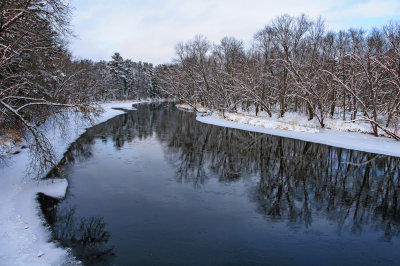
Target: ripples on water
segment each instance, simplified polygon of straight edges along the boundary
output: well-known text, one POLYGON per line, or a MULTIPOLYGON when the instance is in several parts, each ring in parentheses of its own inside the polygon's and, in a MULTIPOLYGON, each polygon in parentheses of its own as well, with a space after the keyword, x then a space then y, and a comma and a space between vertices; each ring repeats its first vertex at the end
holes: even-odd
POLYGON ((42 195, 38 197, 45 217, 53 230, 53 236, 61 245, 72 248, 73 254, 87 264, 149 265, 211 265, 342 264, 400 264, 398 253, 400 212, 398 205, 399 185, 399 158, 342 149, 290 139, 197 123, 193 114, 179 111, 171 104, 140 104, 137 111, 129 112, 90 129, 72 144, 61 163, 70 184, 66 198, 61 201, 42 195))

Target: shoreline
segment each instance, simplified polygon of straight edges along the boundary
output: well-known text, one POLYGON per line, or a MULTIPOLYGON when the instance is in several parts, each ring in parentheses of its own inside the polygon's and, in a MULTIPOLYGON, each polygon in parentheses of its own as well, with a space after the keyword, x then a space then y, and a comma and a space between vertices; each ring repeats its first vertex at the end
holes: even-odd
POLYGON ((203 123, 230 128, 255 132, 277 136, 305 141, 320 144, 341 148, 366 152, 389 156, 400 157, 400 142, 390 139, 382 137, 374 137, 374 136, 361 133, 329 130, 322 130, 318 133, 300 132, 276 129, 268 129, 261 127, 253 126, 225 120, 225 119, 209 116, 197 116, 196 120, 203 123))
MULTIPOLYGON (((16 154, 8 155, 1 164, 0 185, 2 192, 0 196, 0 247, 0 264, 9 265, 40 265, 79 264, 68 250, 51 241, 51 233, 42 216, 36 194, 41 193, 58 198, 64 198, 69 184, 65 178, 50 180, 43 180, 27 177, 26 172, 29 166, 30 157, 28 149, 19 148, 16 154)), ((70 145, 89 128, 106 121, 129 110, 134 110, 133 105, 150 101, 127 101, 123 102, 111 102, 97 104, 104 110, 92 123, 76 121, 73 117, 67 119, 65 124, 66 132, 53 125, 50 121, 45 123, 42 129, 53 146, 58 161, 60 161, 70 145)))
MULTIPOLYGON (((358 124, 344 123, 343 121, 335 120, 329 121, 332 127, 344 127, 342 131, 333 129, 319 129, 316 125, 311 123, 305 118, 298 115, 293 115, 286 119, 268 118, 258 117, 251 114, 229 113, 225 114, 225 119, 217 112, 211 112, 206 108, 199 108, 201 113, 196 113, 196 120, 203 123, 224 127, 266 134, 305 141, 320 144, 341 148, 354 150, 382 155, 400 157, 400 142, 390 138, 381 136, 377 137, 367 133, 368 127, 358 124), (359 132, 349 132, 350 129, 359 132)), ((192 107, 185 105, 177 105, 177 108, 183 111, 193 111, 192 107)))

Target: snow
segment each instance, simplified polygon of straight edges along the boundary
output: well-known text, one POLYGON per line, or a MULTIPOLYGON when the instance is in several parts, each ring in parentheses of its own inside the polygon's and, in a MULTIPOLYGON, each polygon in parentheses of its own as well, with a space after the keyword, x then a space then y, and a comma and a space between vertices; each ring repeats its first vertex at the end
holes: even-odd
MULTIPOLYGON (((190 106, 186 104, 176 104, 176 107, 179 109, 190 112, 194 112, 194 111, 193 107, 190 106)), ((203 113, 207 113, 211 112, 207 108, 200 105, 197 105, 196 108, 198 112, 203 113)))
MULTIPOLYGON (((39 205, 36 199, 39 192, 58 198, 64 198, 68 184, 66 179, 40 180, 29 178, 26 174, 30 159, 28 149, 19 148, 19 153, 11 156, 7 145, 6 149, 9 154, 1 162, 0 171, 0 265, 58 265, 66 263, 73 264, 79 264, 79 262, 74 260, 65 249, 59 247, 54 243, 49 241, 51 236, 49 229, 44 226, 44 221, 40 213, 39 205)), ((61 159, 64 153, 72 142, 76 140, 78 136, 85 132, 86 128, 92 126, 86 123, 81 123, 77 120, 71 119, 67 119, 66 132, 62 132, 59 128, 53 125, 51 119, 42 126, 43 131, 54 146, 57 158, 61 159)), ((124 112, 112 108, 118 108, 126 110, 133 110, 132 104, 138 102, 112 102, 99 105, 105 110, 102 114, 94 120, 94 124, 98 124, 124 112)))
MULTIPOLYGON (((212 112, 206 108, 201 107, 196 119, 200 122, 214 125, 279 136, 343 148, 385 155, 400 157, 400 142, 383 136, 375 137, 371 134, 371 129, 368 123, 359 122, 353 123, 336 119, 327 118, 325 122, 325 129, 321 128, 316 118, 310 121, 305 115, 294 113, 286 113, 284 117, 278 117, 277 113, 269 117, 266 113, 260 112, 257 117, 254 111, 245 112, 241 110, 235 113, 224 112, 224 115, 216 111, 212 112)), ((185 104, 176 105, 180 110, 193 111, 193 108, 185 104)))
POLYGON ((276 129, 296 131, 301 132, 317 133, 320 131, 314 127, 299 125, 297 122, 291 122, 297 120, 281 120, 267 119, 260 117, 256 117, 236 114, 234 113, 225 113, 225 119, 231 121, 236 122, 241 124, 245 124, 253 126, 257 126, 266 128, 271 129, 276 129))

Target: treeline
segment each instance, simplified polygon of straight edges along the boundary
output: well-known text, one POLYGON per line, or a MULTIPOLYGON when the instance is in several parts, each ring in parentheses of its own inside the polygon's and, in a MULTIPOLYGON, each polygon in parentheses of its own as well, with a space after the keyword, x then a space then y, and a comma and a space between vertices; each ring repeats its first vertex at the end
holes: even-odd
POLYGON ((95 75, 98 77, 95 89, 95 94, 103 100, 139 99, 148 98, 155 98, 162 97, 163 95, 158 86, 156 80, 156 69, 151 63, 141 62, 134 62, 129 59, 124 60, 119 53, 115 53, 112 57, 112 60, 108 62, 102 61, 94 64, 95 70, 95 75))
POLYGON ((376 137, 381 130, 394 139, 400 140, 398 133, 400 105, 400 27, 398 23, 390 23, 380 29, 375 28, 367 32, 361 29, 335 32, 327 30, 322 19, 312 20, 303 15, 296 17, 283 15, 276 18, 269 24, 255 34, 250 48, 246 49, 243 42, 232 37, 224 37, 219 44, 212 44, 205 37, 199 36, 186 43, 181 43, 176 46, 177 63, 160 67, 159 83, 168 94, 193 106, 200 104, 215 110, 234 111, 240 108, 245 110, 254 106, 257 114, 261 109, 271 115, 275 112, 283 116, 288 112, 299 112, 307 114, 310 120, 316 118, 321 126, 325 127, 325 120, 328 116, 345 120, 362 120, 370 123, 376 137))

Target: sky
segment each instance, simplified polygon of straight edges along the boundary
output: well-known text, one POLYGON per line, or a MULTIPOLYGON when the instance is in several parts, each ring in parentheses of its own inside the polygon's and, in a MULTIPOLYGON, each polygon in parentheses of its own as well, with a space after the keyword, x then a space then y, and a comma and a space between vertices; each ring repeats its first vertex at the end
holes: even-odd
POLYGON ((391 20, 400 21, 400 0, 230 0, 94 0, 72 0, 73 14, 71 24, 76 37, 70 39, 70 49, 76 58, 108 61, 115 52, 119 52, 124 59, 129 59, 136 61, 150 62, 154 64, 168 63, 172 61, 175 55, 175 47, 177 43, 189 41, 199 34, 204 36, 216 44, 225 36, 232 36, 249 44, 256 32, 262 29, 275 18, 283 14, 297 16, 303 13, 312 18, 316 18, 320 16, 325 19, 326 26, 330 30, 346 30, 350 28, 362 28, 367 30, 373 27, 380 27, 391 20))

